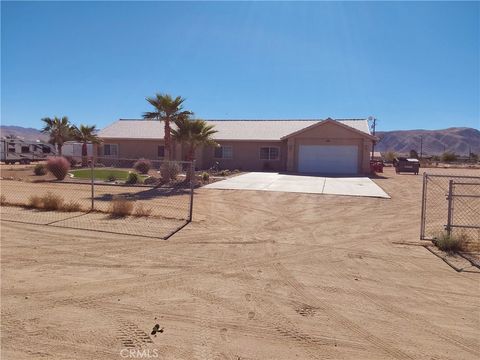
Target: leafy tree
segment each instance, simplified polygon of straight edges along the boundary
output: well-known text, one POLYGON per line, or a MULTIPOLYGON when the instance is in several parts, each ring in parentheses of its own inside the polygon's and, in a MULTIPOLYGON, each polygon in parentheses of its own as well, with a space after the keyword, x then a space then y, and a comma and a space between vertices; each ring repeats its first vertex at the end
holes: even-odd
POLYGON ((185 99, 179 96, 174 98, 168 94, 157 93, 154 97, 147 97, 146 99, 154 108, 154 110, 150 112, 145 112, 143 115, 144 119, 155 119, 164 122, 164 129, 165 137, 164 135, 165 147, 165 156, 166 160, 171 160, 171 123, 183 117, 191 115, 192 112, 183 110, 182 104, 184 103, 185 99))
POLYGON ((72 138, 72 127, 68 119, 69 118, 65 116, 61 118, 56 117, 52 118, 47 117, 40 120, 44 123, 44 127, 42 128, 42 132, 49 135, 50 138, 49 141, 52 145, 56 146, 58 151, 58 155, 62 156, 62 148, 64 143, 72 138))

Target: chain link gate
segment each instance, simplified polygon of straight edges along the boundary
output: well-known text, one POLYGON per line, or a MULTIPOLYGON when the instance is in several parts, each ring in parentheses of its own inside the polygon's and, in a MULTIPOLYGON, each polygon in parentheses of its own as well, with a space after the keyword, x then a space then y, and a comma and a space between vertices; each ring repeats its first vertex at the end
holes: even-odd
POLYGON ((424 173, 423 182, 420 239, 424 240, 432 240, 438 237, 442 232, 446 232, 449 236, 461 236, 466 238, 468 242, 478 249, 480 245, 480 177, 470 176, 442 175, 430 174, 424 173))

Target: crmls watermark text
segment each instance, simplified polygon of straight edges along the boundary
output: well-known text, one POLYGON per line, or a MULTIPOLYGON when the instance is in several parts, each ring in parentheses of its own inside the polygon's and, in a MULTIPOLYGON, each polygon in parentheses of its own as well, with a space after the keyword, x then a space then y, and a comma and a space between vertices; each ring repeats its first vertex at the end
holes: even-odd
POLYGON ((122 358, 143 359, 148 359, 159 358, 159 354, 157 349, 123 349, 120 351, 120 355, 122 358))

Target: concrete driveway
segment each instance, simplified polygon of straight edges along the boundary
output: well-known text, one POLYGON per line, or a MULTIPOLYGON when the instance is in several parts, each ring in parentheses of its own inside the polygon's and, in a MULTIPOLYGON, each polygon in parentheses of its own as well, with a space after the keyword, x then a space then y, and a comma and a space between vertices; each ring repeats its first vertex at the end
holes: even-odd
POLYGON ((332 177, 310 176, 292 175, 275 173, 257 172, 251 172, 207 185, 205 188, 212 189, 258 190, 263 191, 295 192, 302 193, 328 194, 385 198, 391 198, 377 184, 367 177, 332 177))

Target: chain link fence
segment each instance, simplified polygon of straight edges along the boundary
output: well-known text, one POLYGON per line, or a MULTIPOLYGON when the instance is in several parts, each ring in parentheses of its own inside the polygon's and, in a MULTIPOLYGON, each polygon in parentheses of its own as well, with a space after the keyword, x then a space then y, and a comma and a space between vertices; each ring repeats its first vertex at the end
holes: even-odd
POLYGON ((452 236, 465 238, 471 250, 476 251, 480 251, 480 177, 473 176, 445 175, 429 174, 425 173, 423 180, 423 188, 420 239, 431 240, 436 239, 440 234, 445 233, 452 236))
POLYGON ((69 158, 70 169, 64 179, 58 180, 53 171, 46 171, 46 164, 28 165, 2 165, 2 174, 0 185, 0 196, 2 205, 1 216, 2 220, 75 228, 160 238, 167 238, 191 221, 194 189, 193 162, 127 159, 92 157, 94 158, 69 158))

